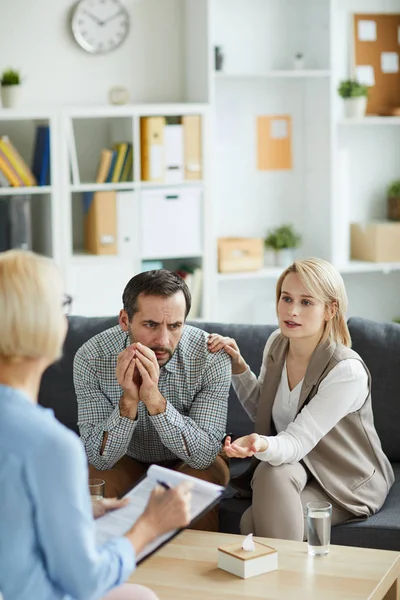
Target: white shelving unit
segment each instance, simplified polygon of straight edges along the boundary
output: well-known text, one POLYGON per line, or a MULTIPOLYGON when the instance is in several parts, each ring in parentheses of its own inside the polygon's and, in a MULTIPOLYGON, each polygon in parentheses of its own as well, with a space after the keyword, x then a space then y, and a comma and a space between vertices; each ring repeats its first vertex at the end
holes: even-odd
MULTIPOLYGON (((75 297, 74 313, 89 315, 115 314, 119 310, 121 291, 128 278, 142 267, 140 216, 144 199, 153 192, 178 190, 181 194, 195 187, 202 195, 201 222, 189 225, 201 229, 202 250, 197 256, 159 256, 167 268, 175 268, 180 259, 203 267, 203 319, 268 324, 275 322, 275 284, 282 268, 269 266, 257 272, 220 274, 217 269, 217 240, 221 237, 264 237, 269 228, 292 222, 304 237, 300 255, 322 256, 337 265, 344 277, 349 295, 350 313, 385 321, 399 315, 400 264, 351 261, 349 255, 349 222, 385 217, 387 183, 400 176, 400 117, 369 116, 364 119, 344 120, 337 88, 339 81, 350 76, 351 16, 353 12, 400 12, 400 0, 301 0, 154 0, 154 10, 170 1, 179 16, 170 46, 165 39, 165 53, 171 52, 173 79, 177 88, 174 104, 159 103, 160 90, 151 77, 161 77, 156 64, 148 66, 148 89, 142 92, 148 103, 125 106, 63 106, 58 109, 0 110, 1 133, 9 133, 29 164, 35 123, 46 121, 51 125, 51 185, 40 188, 13 188, 12 193, 31 193, 37 212, 36 249, 54 257, 63 269, 67 291, 75 297), (201 114, 203 119, 203 180, 178 184, 156 184, 140 181, 140 147, 139 120, 143 115, 168 115, 201 114), (133 222, 136 246, 133 258, 114 256, 91 256, 82 252, 82 193, 101 191, 131 192, 136 207, 133 222), (263 115, 290 115, 293 127, 292 141, 293 169, 289 171, 258 171, 256 167, 256 117, 263 115), (93 183, 100 149, 123 137, 132 142, 135 152, 133 181, 113 184, 93 183), (68 143, 72 128, 76 145, 80 178, 71 179, 68 143), (225 58, 222 72, 214 70, 214 45, 222 46, 225 58), (293 58, 298 51, 304 54, 305 69, 294 69, 293 58)), ((161 235, 178 237, 186 222, 161 231, 161 235)), ((10 192, 0 188, 0 196, 10 192)))
MULTIPOLYGON (((268 229, 284 223, 293 223, 303 236, 303 244, 298 254, 304 256, 320 256, 335 263, 343 275, 349 295, 349 313, 380 320, 389 320, 399 314, 398 302, 394 291, 400 284, 400 263, 373 263, 350 260, 349 235, 350 222, 386 217, 386 187, 391 180, 400 177, 399 117, 368 116, 364 119, 344 119, 337 89, 339 81, 350 76, 351 20, 353 12, 400 12, 399 0, 388 0, 383 4, 377 0, 255 0, 250 3, 245 0, 209 0, 211 87, 210 97, 215 111, 215 237, 264 237, 268 229), (256 117, 262 115, 291 115, 293 128, 292 142, 293 170, 262 172, 256 169, 256 117), (223 71, 213 72, 213 45, 221 46, 225 58, 223 71), (296 52, 304 53, 305 70, 293 70, 291 65, 296 52), (385 299, 378 303, 378 294, 385 299)), ((271 323, 275 321, 275 283, 283 269, 267 267, 257 272, 216 274, 214 286, 213 320, 271 323)))

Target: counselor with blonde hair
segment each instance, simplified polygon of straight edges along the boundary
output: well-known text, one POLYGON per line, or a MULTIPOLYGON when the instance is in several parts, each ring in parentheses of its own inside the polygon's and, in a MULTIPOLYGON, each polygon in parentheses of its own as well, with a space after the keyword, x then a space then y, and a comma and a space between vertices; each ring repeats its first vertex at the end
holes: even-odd
POLYGON ((332 505, 332 526, 355 517, 367 518, 381 508, 394 481, 393 471, 383 451, 374 424, 371 402, 371 376, 361 357, 351 349, 351 340, 345 317, 348 301, 341 274, 328 262, 313 257, 295 262, 282 273, 276 286, 276 305, 279 327, 268 339, 264 351, 259 377, 253 374, 241 355, 235 340, 215 334, 209 335, 209 349, 214 352, 224 348, 232 360, 232 383, 241 403, 255 424, 255 432, 235 440, 226 439, 225 449, 229 457, 253 457, 251 468, 233 483, 239 490, 252 492, 252 505, 241 517, 241 532, 247 534, 303 541, 305 534, 305 505, 311 501, 329 501, 332 505))
POLYGON ((80 439, 56 420, 52 412, 39 406, 37 400, 41 378, 45 369, 60 356, 67 328, 67 321, 63 309, 63 296, 61 279, 53 263, 48 259, 29 252, 8 251, 0 254, 0 590, 5 600, 47 600, 62 599, 89 600, 103 598, 110 600, 156 600, 156 596, 150 589, 136 585, 121 585, 135 568, 135 556, 153 539, 172 529, 186 526, 189 521, 190 490, 185 485, 166 491, 157 488, 153 493, 143 514, 123 537, 115 538, 97 548, 92 510, 98 515, 109 509, 121 506, 126 502, 108 499, 92 508, 87 482, 88 474, 86 457, 80 439))

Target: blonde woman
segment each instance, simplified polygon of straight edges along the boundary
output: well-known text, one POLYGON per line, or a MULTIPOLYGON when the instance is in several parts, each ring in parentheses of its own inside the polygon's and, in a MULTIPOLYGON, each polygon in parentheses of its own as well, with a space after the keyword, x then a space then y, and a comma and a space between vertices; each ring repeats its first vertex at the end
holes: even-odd
MULTIPOLYGON (((61 281, 56 269, 50 260, 28 252, 8 251, 0 255, 0 538, 0 588, 5 600, 50 600, 59 599, 156 600, 155 594, 149 589, 135 585, 121 585, 135 568, 135 556, 149 542, 166 531, 188 525, 190 493, 187 487, 154 491, 144 513, 124 537, 116 538, 101 547, 96 547, 92 510, 87 481, 87 464, 84 450, 78 437, 59 423, 50 411, 38 406, 37 399, 41 377, 45 369, 60 356, 68 323, 63 312, 63 297, 61 281)), ((98 514, 121 505, 119 501, 107 500, 103 507, 97 506, 98 514)))
POLYGON ((237 483, 238 488, 251 482, 252 504, 241 518, 241 533, 254 533, 259 536, 298 540, 304 540, 304 507, 308 501, 329 501, 332 505, 332 526, 355 517, 367 517, 380 510, 394 480, 392 468, 382 449, 373 421, 370 374, 360 356, 350 349, 351 341, 345 318, 347 299, 343 281, 338 271, 328 262, 315 258, 297 261, 283 272, 277 283, 276 302, 279 329, 272 333, 265 346, 259 378, 252 373, 241 355, 235 340, 214 334, 209 336, 209 349, 214 352, 224 348, 232 360, 232 383, 241 403, 255 424, 255 432, 233 441, 228 437, 224 445, 228 456, 241 458, 254 456, 252 467, 237 483))

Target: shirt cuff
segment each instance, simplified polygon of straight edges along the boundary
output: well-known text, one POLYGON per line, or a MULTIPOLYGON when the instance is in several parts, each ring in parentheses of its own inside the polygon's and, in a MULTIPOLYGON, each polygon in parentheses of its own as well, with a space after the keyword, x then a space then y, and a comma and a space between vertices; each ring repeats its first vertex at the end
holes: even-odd
POLYGON ((124 417, 120 415, 119 404, 115 408, 113 412, 110 416, 107 421, 107 431, 111 432, 118 437, 126 438, 128 434, 132 434, 137 425, 138 419, 134 420, 124 417))
POLYGON ((150 421, 152 422, 158 431, 168 431, 171 425, 181 430, 184 430, 185 422, 183 416, 166 400, 166 408, 164 412, 153 416, 149 416, 150 421))
POLYGON ((277 453, 278 447, 278 440, 275 438, 278 436, 259 436, 264 439, 268 442, 268 447, 266 451, 260 452, 255 453, 254 455, 258 460, 266 462, 275 458, 277 453))
POLYGON ((243 384, 247 383, 248 381, 252 381, 252 373, 250 368, 247 364, 247 369, 243 372, 239 374, 232 374, 232 383, 236 383, 235 382, 243 384))
POLYGON ((135 570, 136 564, 136 554, 133 546, 129 540, 123 536, 110 539, 104 544, 103 549, 106 549, 119 556, 121 563, 120 573, 115 585, 118 586, 125 582, 130 575, 135 570))

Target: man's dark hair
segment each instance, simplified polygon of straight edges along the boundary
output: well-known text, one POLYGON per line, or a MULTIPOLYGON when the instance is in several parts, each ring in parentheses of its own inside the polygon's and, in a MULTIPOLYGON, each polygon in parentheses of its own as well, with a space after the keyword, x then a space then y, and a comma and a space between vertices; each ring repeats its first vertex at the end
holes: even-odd
POLYGON ((177 273, 163 269, 143 272, 134 276, 127 284, 122 295, 123 307, 127 314, 130 322, 139 308, 138 299, 141 294, 145 296, 154 296, 169 297, 180 291, 184 294, 186 305, 185 320, 190 310, 191 304, 191 295, 188 287, 183 278, 177 273))

